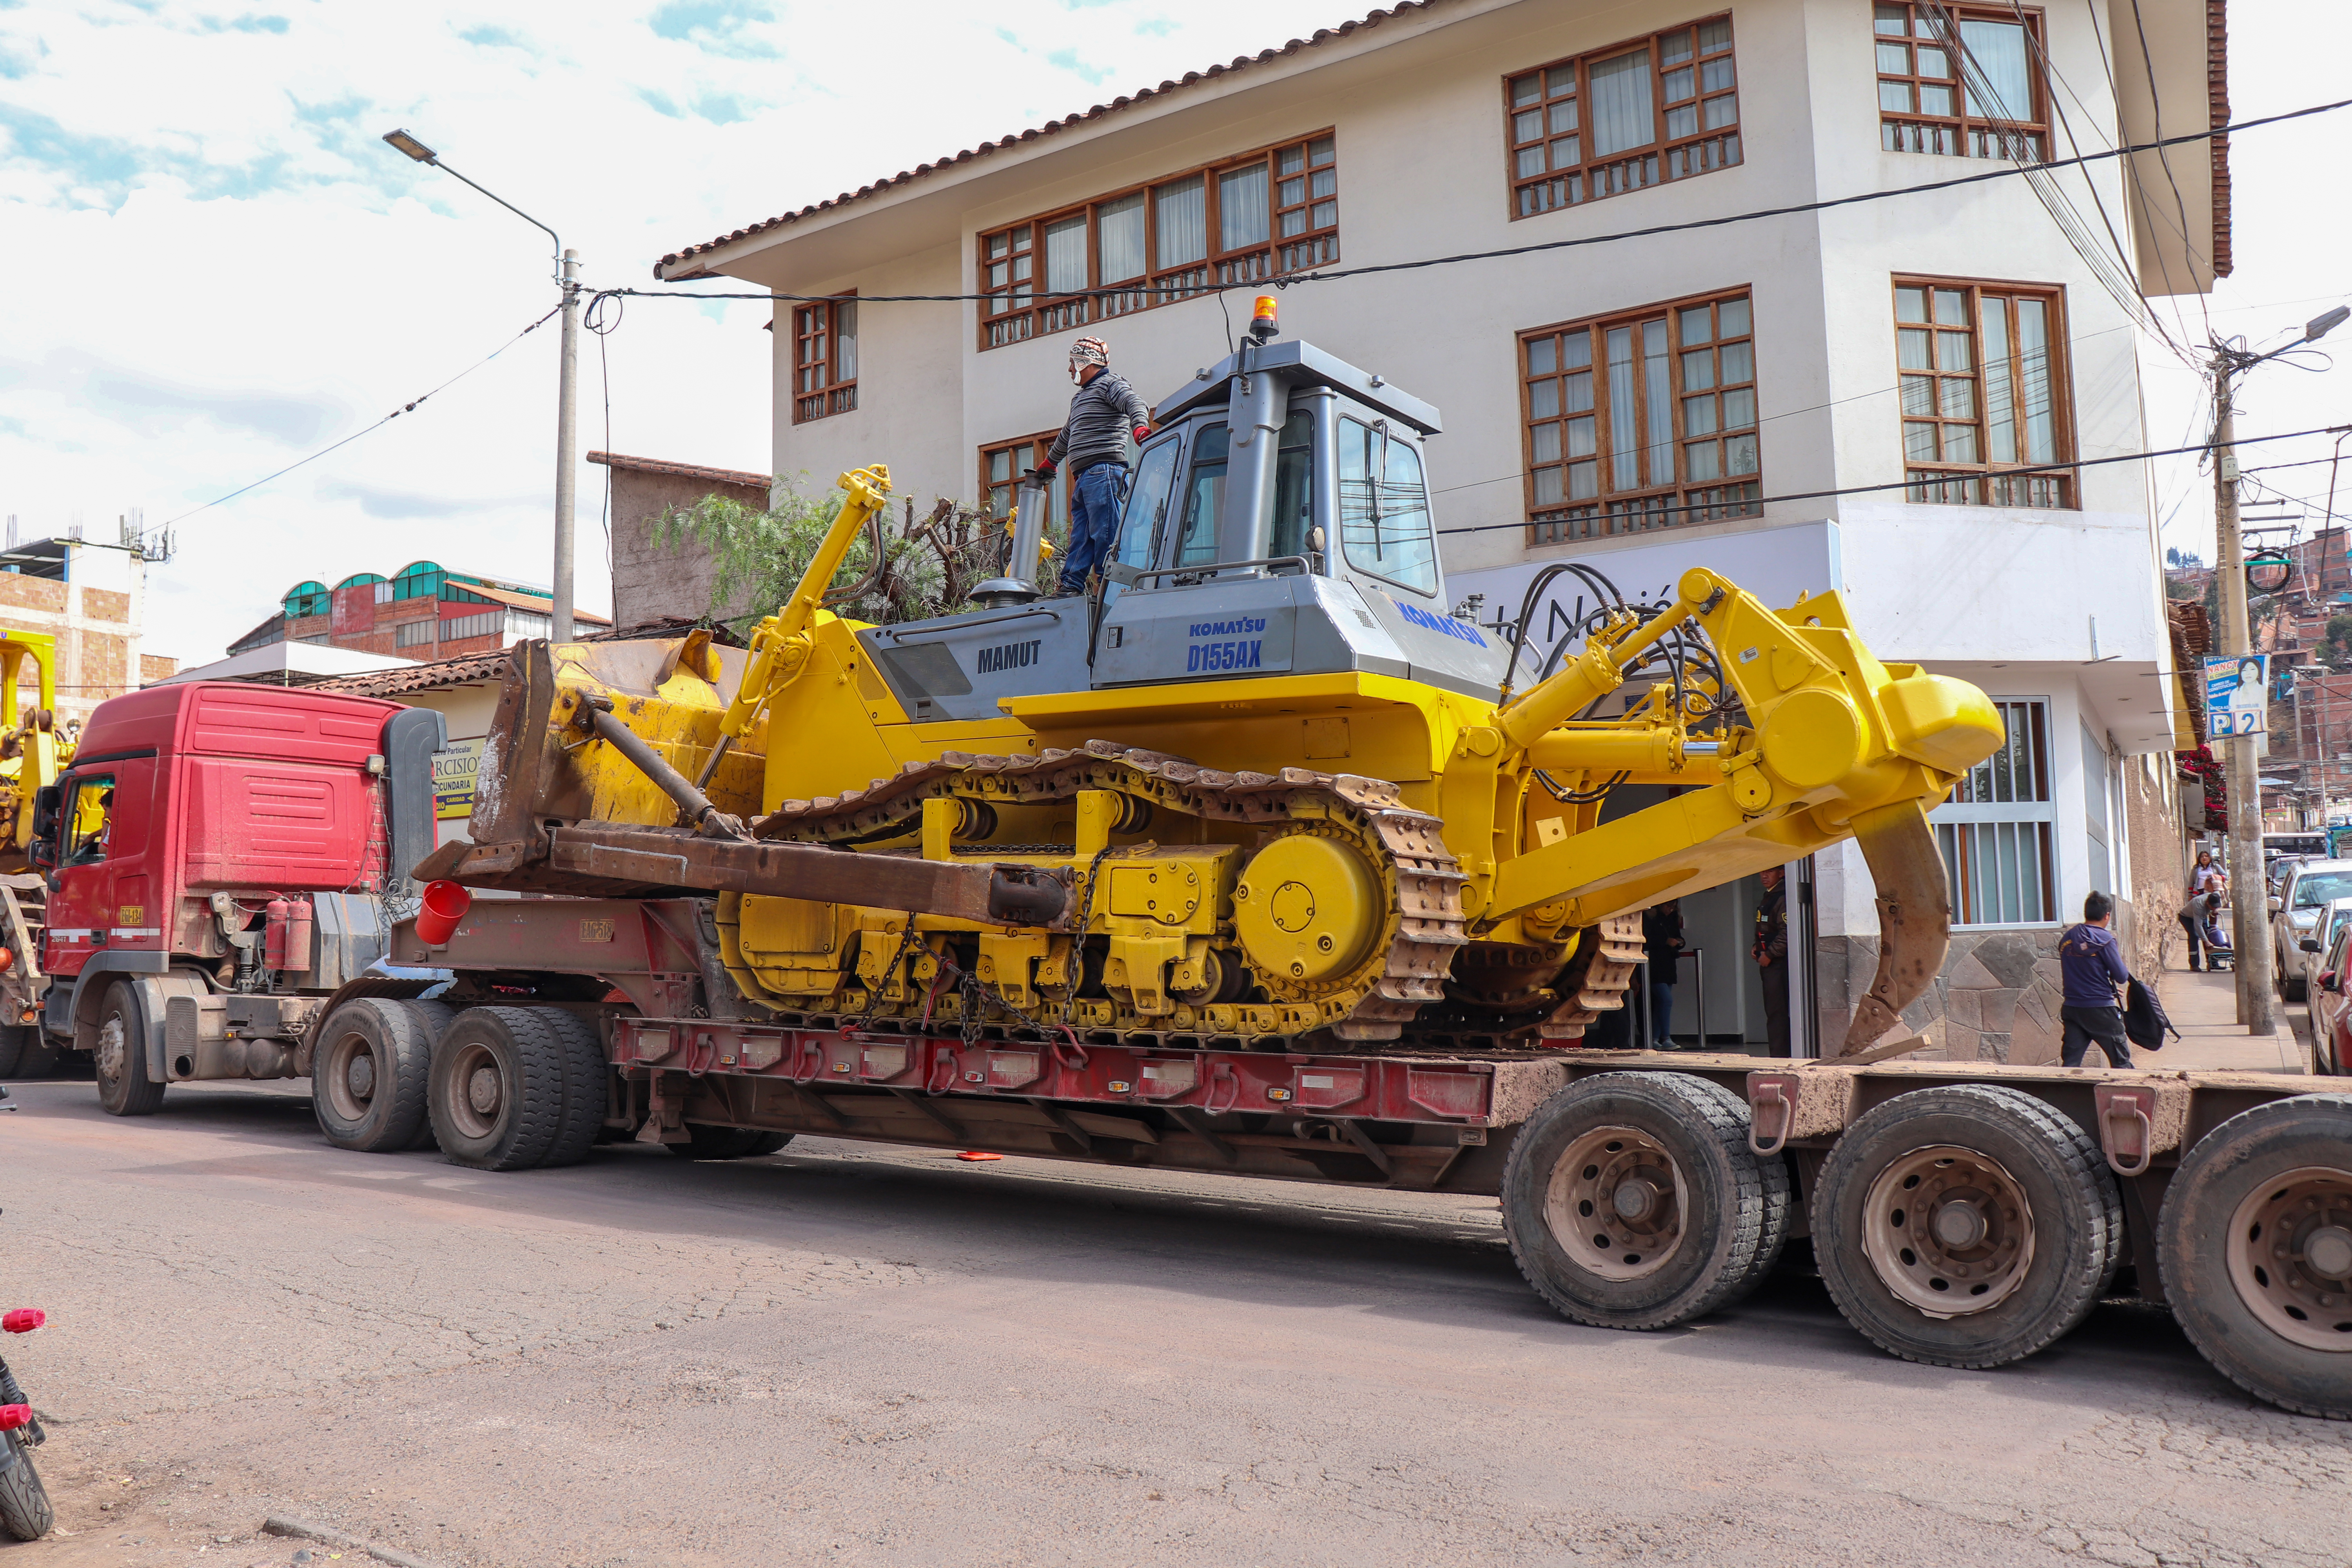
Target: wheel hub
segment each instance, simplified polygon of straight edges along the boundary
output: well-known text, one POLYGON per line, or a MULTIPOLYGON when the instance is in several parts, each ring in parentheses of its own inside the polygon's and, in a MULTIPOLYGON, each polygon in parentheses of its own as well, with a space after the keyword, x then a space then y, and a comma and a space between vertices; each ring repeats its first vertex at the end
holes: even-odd
POLYGON ((1649 1134, 1633 1127, 1612 1125, 1594 1128, 1572 1140, 1556 1163, 1546 1196, 1545 1217, 1555 1240, 1578 1266, 1607 1280, 1632 1280, 1655 1272, 1675 1256, 1684 1238, 1684 1179, 1671 1154, 1649 1134))
POLYGON ((2237 1206, 2229 1233, 2227 1261, 2231 1280, 2244 1303, 2265 1326, 2296 1345, 2330 1352, 2352 1352, 2352 1171, 2326 1167, 2301 1167, 2267 1181, 2237 1206))
POLYGON ((478 1114, 487 1117, 497 1112, 500 1099, 499 1075, 494 1067, 486 1064, 476 1068, 467 1078, 467 1097, 469 1107, 478 1114))
POLYGON ((1912 1150, 1891 1160, 1871 1182, 1864 1195, 1862 1218, 1863 1251, 1880 1280, 1897 1299, 1932 1319, 1948 1319, 1985 1310, 2011 1297, 2022 1282, 2035 1253, 2032 1215, 2024 1189, 1998 1161, 1980 1152, 1950 1144, 1912 1150))
POLYGON ((124 1076, 126 1061, 126 1033, 120 1015, 109 1016, 99 1030, 94 1056, 96 1070, 108 1080, 119 1079, 124 1076))
POLYGON ((354 1054, 346 1071, 346 1084, 354 1099, 364 1102, 372 1099, 375 1078, 373 1056, 369 1053, 354 1054))

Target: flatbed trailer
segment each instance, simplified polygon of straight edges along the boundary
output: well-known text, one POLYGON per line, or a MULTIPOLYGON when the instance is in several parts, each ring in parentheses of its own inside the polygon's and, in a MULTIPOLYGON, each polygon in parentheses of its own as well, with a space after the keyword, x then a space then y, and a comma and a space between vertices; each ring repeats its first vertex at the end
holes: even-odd
POLYGON ((2073 1330, 2101 1298, 2128 1293, 2168 1307, 2216 1368, 2258 1397, 2305 1414, 2352 1419, 2352 1096, 2340 1078, 2159 1069, 2105 1070, 1938 1061, 1785 1062, 1735 1054, 1561 1049, 1254 1051, 1177 1034, 1117 1042, 1045 1019, 1013 1026, 805 1016, 713 1017, 711 902, 692 898, 477 901, 446 945, 426 947, 410 921, 394 928, 394 962, 450 971, 452 983, 361 979, 336 994, 303 1052, 325 1129, 343 1147, 394 1150, 433 1140, 458 1163, 500 1171, 578 1161, 597 1142, 657 1142, 690 1158, 740 1158, 804 1133, 921 1147, 1496 1197, 1515 1258, 1534 1289, 1568 1318, 1607 1327, 1658 1329, 1733 1304, 1773 1268, 1787 1239, 1806 1237, 1834 1300, 1853 1326, 1890 1352, 1922 1363, 1982 1368, 2021 1359, 2073 1330))

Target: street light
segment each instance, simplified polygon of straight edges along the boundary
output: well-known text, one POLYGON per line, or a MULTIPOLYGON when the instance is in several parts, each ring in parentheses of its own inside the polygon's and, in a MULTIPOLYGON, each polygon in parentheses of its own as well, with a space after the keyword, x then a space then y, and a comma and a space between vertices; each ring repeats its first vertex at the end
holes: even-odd
MULTIPOLYGON (((2214 428, 2218 582, 2222 613, 2222 654, 2244 658, 2252 650, 2246 574, 2237 495, 2240 474, 2235 453, 2233 381, 2270 359, 2318 340, 2352 317, 2352 308, 2338 306, 2305 322, 2301 338, 2261 355, 2223 342, 2211 344, 2216 416, 2214 428)), ((2257 775, 2252 736, 2231 737, 2224 744, 2231 883, 2241 892, 2233 897, 2233 933, 2242 956, 2261 952, 2267 943, 2267 913, 2259 891, 2265 886, 2262 860, 2261 784, 2257 775)), ((2245 960, 2234 965, 2238 1020, 2257 1035, 2272 1035, 2277 1024, 2268 965, 2245 960)))
POLYGON ((556 249, 561 289, 562 333, 560 354, 559 419, 554 524, 551 640, 569 641, 573 634, 574 504, 576 454, 576 384, 579 298, 576 252, 563 247, 556 231, 440 161, 436 153, 404 129, 394 129, 381 139, 412 160, 448 174, 549 235, 556 249))

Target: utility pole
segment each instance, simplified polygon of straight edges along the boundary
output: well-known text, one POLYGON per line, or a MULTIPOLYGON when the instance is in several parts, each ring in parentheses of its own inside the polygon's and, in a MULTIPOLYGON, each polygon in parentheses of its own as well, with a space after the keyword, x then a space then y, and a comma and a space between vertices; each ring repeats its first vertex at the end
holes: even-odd
MULTIPOLYGON (((2254 1035, 2272 1035, 2276 1026, 2268 927, 2267 895, 2261 854, 2261 811, 2254 736, 2232 736, 2222 741, 2228 816, 2228 861, 2233 914, 2232 941, 2239 957, 2232 964, 2237 1003, 2236 1019, 2254 1035)), ((2239 359, 2223 350, 2214 361, 2218 587, 2222 613, 2221 654, 2242 658, 2252 652, 2237 493, 2239 473, 2234 447, 2233 373, 2240 368, 2239 359)))
POLYGON ((576 251, 568 247, 562 251, 562 305, 559 410, 551 637, 553 642, 567 642, 573 637, 574 517, 576 451, 576 385, 580 310, 576 251))

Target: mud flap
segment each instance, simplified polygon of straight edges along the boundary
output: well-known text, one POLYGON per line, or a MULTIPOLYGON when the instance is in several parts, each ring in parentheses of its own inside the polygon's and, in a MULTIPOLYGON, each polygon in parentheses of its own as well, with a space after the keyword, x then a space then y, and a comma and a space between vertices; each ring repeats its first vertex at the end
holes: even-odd
POLYGON ((1837 1056, 1852 1058, 1899 1026, 1901 1011, 1926 992, 1939 970, 1948 948, 1951 916, 1946 867, 1925 813, 1918 802, 1905 801, 1861 814, 1853 819, 1854 835, 1874 882, 1881 935, 1878 963, 1869 992, 1858 1005, 1837 1056))

